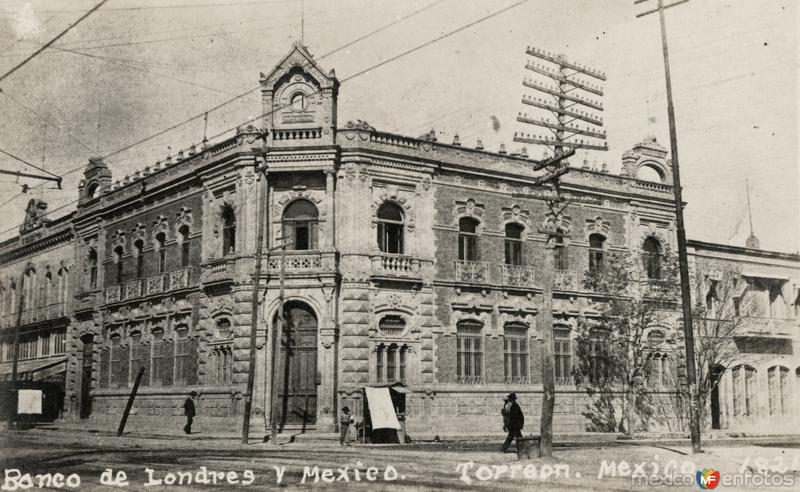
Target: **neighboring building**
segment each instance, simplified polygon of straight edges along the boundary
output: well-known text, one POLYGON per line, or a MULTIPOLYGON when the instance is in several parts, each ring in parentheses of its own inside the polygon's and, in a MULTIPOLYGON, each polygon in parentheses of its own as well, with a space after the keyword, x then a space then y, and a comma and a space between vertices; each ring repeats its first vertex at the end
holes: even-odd
POLYGON ((800 396, 800 255, 758 250, 758 240, 751 234, 745 247, 741 247, 693 241, 688 244, 694 282, 696 301, 707 309, 710 317, 720 316, 737 324, 736 336, 731 341, 735 348, 715 370, 720 376, 717 390, 710 395, 708 427, 730 431, 755 432, 796 433, 800 422, 800 411, 797 404, 800 396), (732 304, 726 311, 723 303, 732 304))
POLYGON ((597 315, 604 295, 583 289, 583 275, 615 251, 657 258, 665 247, 675 248, 673 195, 667 151, 651 137, 622 155, 622 174, 576 166, 562 180, 564 191, 596 198, 596 204, 572 204, 560 217, 549 217, 542 201, 514 197, 536 189, 535 180, 543 174, 525 154, 487 151, 438 142, 434 133, 412 138, 380 132, 361 120, 338 127, 336 113, 339 84, 333 72, 325 73, 299 44, 268 76, 261 76, 265 128, 241 127, 233 137, 212 146, 195 146, 117 182, 101 159, 89 160, 76 212, 66 220, 74 227, 75 298, 67 345, 67 409, 73 417, 119 418, 138 373, 144 370, 134 408, 135 418, 152 418, 162 424, 177 416, 186 391, 200 392, 199 410, 205 421, 232 428, 240 424, 248 373, 257 223, 265 223, 264 263, 260 280, 253 425, 261 428, 273 379, 278 411, 289 426, 333 430, 338 409, 347 404, 361 415, 364 386, 402 382, 412 391, 405 402, 409 435, 498 431, 502 395, 516 390, 531 423, 537 420, 541 396, 539 315, 542 293, 543 223, 554 220, 566 235, 556 261, 554 307, 558 392, 555 423, 558 431, 584 431, 585 394, 571 382, 576 317, 597 315), (272 379, 268 335, 276 325, 282 269, 290 338, 282 337, 272 379), (290 242, 284 258, 278 248, 284 240, 290 242))
MULTIPOLYGON (((18 321, 21 325, 18 337, 18 380, 23 387, 43 390, 44 398, 43 407, 45 419, 54 419, 60 417, 64 408, 66 355, 68 351, 67 336, 70 323, 72 299, 72 280, 74 260, 74 237, 72 231, 71 215, 52 221, 47 219, 47 204, 37 199, 31 199, 26 210, 26 217, 17 237, 0 243, 0 347, 0 375, 4 391, 11 386, 13 358, 13 340, 18 321), (19 310, 21 297, 24 293, 21 314, 19 310)), ((3 398, 3 414, 8 411, 9 398, 3 398)))

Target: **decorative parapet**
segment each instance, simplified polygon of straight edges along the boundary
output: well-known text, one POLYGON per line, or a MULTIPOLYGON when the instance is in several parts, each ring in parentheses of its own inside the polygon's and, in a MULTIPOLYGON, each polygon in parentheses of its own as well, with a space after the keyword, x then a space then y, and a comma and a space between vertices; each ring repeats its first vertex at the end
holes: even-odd
POLYGON ((135 280, 129 281, 124 284, 123 293, 124 299, 132 299, 137 298, 142 296, 142 279, 137 279, 135 280))
POLYGON ((165 274, 158 274, 148 277, 146 280, 146 295, 150 295, 163 293, 165 290, 165 274))
POLYGON ((105 288, 105 304, 111 303, 118 302, 121 300, 121 294, 122 290, 120 285, 116 285, 105 288))
POLYGON ((534 287, 534 271, 533 267, 527 266, 502 264, 501 267, 503 285, 515 287, 534 287))
POLYGON ((485 262, 454 260, 457 281, 473 283, 490 283, 490 264, 485 262))
POLYGON ((175 290, 190 287, 190 281, 191 267, 187 266, 181 268, 177 270, 172 271, 168 274, 169 278, 169 290, 175 290))

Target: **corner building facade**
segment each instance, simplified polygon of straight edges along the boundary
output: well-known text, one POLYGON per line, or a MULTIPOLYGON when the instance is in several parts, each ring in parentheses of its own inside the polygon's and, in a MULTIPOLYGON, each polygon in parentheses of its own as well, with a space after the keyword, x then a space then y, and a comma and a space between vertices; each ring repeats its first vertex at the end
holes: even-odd
POLYGON ((564 191, 596 198, 596 204, 573 204, 560 217, 549 217, 543 201, 514 197, 536 190, 535 180, 543 175, 525 155, 490 152, 437 142, 435 134, 412 138, 381 132, 362 121, 337 125, 338 82, 333 72, 323 72, 303 46, 297 45, 269 75, 261 75, 264 127, 242 126, 234 136, 213 145, 193 146, 117 182, 101 159, 90 159, 74 216, 75 274, 70 329, 67 337, 66 394, 70 416, 119 419, 135 379, 142 374, 132 419, 179 420, 181 401, 189 390, 200 392, 199 413, 215 426, 235 428, 241 423, 249 365, 253 294, 259 296, 252 426, 266 428, 269 405, 287 427, 333 431, 339 409, 346 405, 361 415, 363 386, 402 382, 413 392, 407 395, 405 414, 410 436, 497 432, 502 395, 516 390, 534 429, 541 397, 539 316, 542 303, 542 258, 545 253, 541 224, 554 221, 566 235, 556 261, 554 296, 558 391, 555 422, 557 431, 585 431, 585 395, 572 384, 573 342, 577 316, 598 316, 604 295, 583 289, 583 274, 612 251, 638 254, 675 246, 673 202, 667 151, 651 138, 624 154, 621 175, 575 166, 562 180, 564 191), (289 332, 271 343, 282 290, 289 332), (263 263, 258 285, 254 287, 258 222, 264 226, 263 263), (640 170, 652 179, 638 179, 640 170))

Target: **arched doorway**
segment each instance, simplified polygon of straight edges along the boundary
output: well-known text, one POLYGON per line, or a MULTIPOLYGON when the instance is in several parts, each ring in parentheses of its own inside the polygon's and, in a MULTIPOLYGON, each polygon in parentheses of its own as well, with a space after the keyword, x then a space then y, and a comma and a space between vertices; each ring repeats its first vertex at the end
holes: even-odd
MULTIPOLYGON (((273 410, 277 424, 281 430, 286 424, 308 426, 316 423, 317 391, 317 319, 312 309, 305 303, 298 301, 286 302, 284 309, 286 325, 280 338, 280 345, 275 368, 275 398, 273 410)), ((278 323, 277 312, 273 322, 278 323)))
POLYGON ((91 390, 93 353, 93 335, 86 335, 81 338, 83 345, 81 357, 81 376, 80 399, 80 418, 85 419, 91 415, 91 390))

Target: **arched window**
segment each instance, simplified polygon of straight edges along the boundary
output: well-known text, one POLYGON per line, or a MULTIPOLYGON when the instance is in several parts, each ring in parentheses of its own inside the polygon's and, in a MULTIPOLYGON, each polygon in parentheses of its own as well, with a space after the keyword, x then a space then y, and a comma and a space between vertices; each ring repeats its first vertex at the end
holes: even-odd
POLYGON ((151 355, 151 361, 150 365, 151 371, 151 384, 155 386, 165 385, 166 379, 166 371, 168 363, 167 356, 167 345, 164 339, 164 333, 162 328, 154 328, 152 332, 151 355))
POLYGON ((98 256, 96 251, 94 248, 90 248, 88 253, 89 287, 93 289, 97 288, 97 282, 98 264, 97 266, 98 256))
POLYGON ((457 374, 458 382, 464 384, 482 384, 483 378, 482 363, 483 365, 482 323, 476 321, 466 320, 457 323, 457 374))
POLYGON ((42 287, 43 292, 42 293, 40 301, 41 305, 46 306, 52 303, 56 302, 53 298, 53 277, 52 273, 48 271, 44 277, 44 283, 42 287))
POLYGON ((507 323, 504 327, 504 371, 506 383, 523 384, 528 383, 529 374, 528 369, 529 350, 528 349, 528 328, 526 324, 522 323, 507 323))
POLYGON ((221 216, 223 231, 223 255, 227 255, 235 253, 236 249, 236 217, 233 208, 229 204, 222 207, 221 216))
POLYGON ((121 346, 121 338, 119 334, 111 335, 110 346, 110 380, 109 382, 111 387, 120 387, 124 385, 127 385, 128 377, 127 373, 122 374, 123 349, 121 346))
POLYGON ((167 268, 166 247, 166 237, 165 233, 161 232, 155 236, 155 245, 158 256, 158 273, 162 273, 166 272, 167 268))
POLYGON ((179 238, 180 242, 180 261, 181 267, 185 267, 189 265, 190 255, 189 226, 184 225, 179 228, 178 233, 179 238))
POLYGON ((647 237, 643 243, 643 256, 644 268, 648 279, 660 279, 662 275, 662 248, 660 242, 653 237, 647 237))
POLYGON ((505 225, 505 263, 508 265, 522 265, 523 258, 522 251, 522 237, 524 229, 522 225, 515 223, 510 223, 505 225))
POLYGON ((140 279, 144 277, 144 240, 139 239, 134 242, 134 252, 136 259, 136 278, 140 279))
POLYGON ((99 195, 99 184, 95 182, 94 182, 90 184, 89 185, 87 189, 87 196, 89 199, 93 199, 98 197, 99 195))
POLYGON ((783 416, 789 414, 789 369, 782 366, 773 366, 768 369, 768 384, 769 406, 769 414, 772 416, 783 416))
POLYGON ((130 380, 132 385, 134 383, 141 368, 145 369, 143 376, 140 382, 141 385, 149 386, 149 374, 147 374, 147 366, 144 359, 146 352, 146 346, 143 344, 141 332, 136 332, 130 333, 130 380))
POLYGON ((122 246, 117 246, 114 250, 115 284, 122 284, 123 282, 124 269, 123 262, 123 257, 124 251, 122 246))
POLYGON ((283 240, 292 242, 287 248, 291 250, 312 250, 317 248, 318 211, 315 205, 307 200, 302 199, 293 201, 284 211, 283 216, 283 240))
POLYGON ((377 226, 377 240, 380 251, 393 254, 402 254, 404 251, 404 221, 403 214, 399 206, 390 202, 385 202, 379 208, 377 214, 378 223, 377 226))
POLYGON ((710 280, 709 285, 708 291, 705 298, 705 305, 708 315, 712 317, 715 315, 716 308, 716 304, 718 300, 718 295, 717 291, 718 283, 716 280, 710 280))
POLYGON ((478 261, 477 232, 479 221, 473 218, 468 217, 464 217, 459 220, 458 258, 462 261, 478 261))
POLYGON ((589 237, 589 268, 591 272, 602 271, 604 264, 603 265, 604 257, 604 247, 605 237, 599 234, 591 234, 589 237))
POLYGON ((557 384, 564 385, 569 385, 573 383, 572 370, 572 345, 570 335, 571 331, 569 327, 561 326, 556 326, 553 331, 554 337, 553 341, 554 347, 554 358, 555 364, 554 371, 557 384))
POLYGON ((36 284, 36 270, 32 267, 26 271, 24 281, 25 300, 24 301, 24 309, 30 309, 35 306, 36 284))

